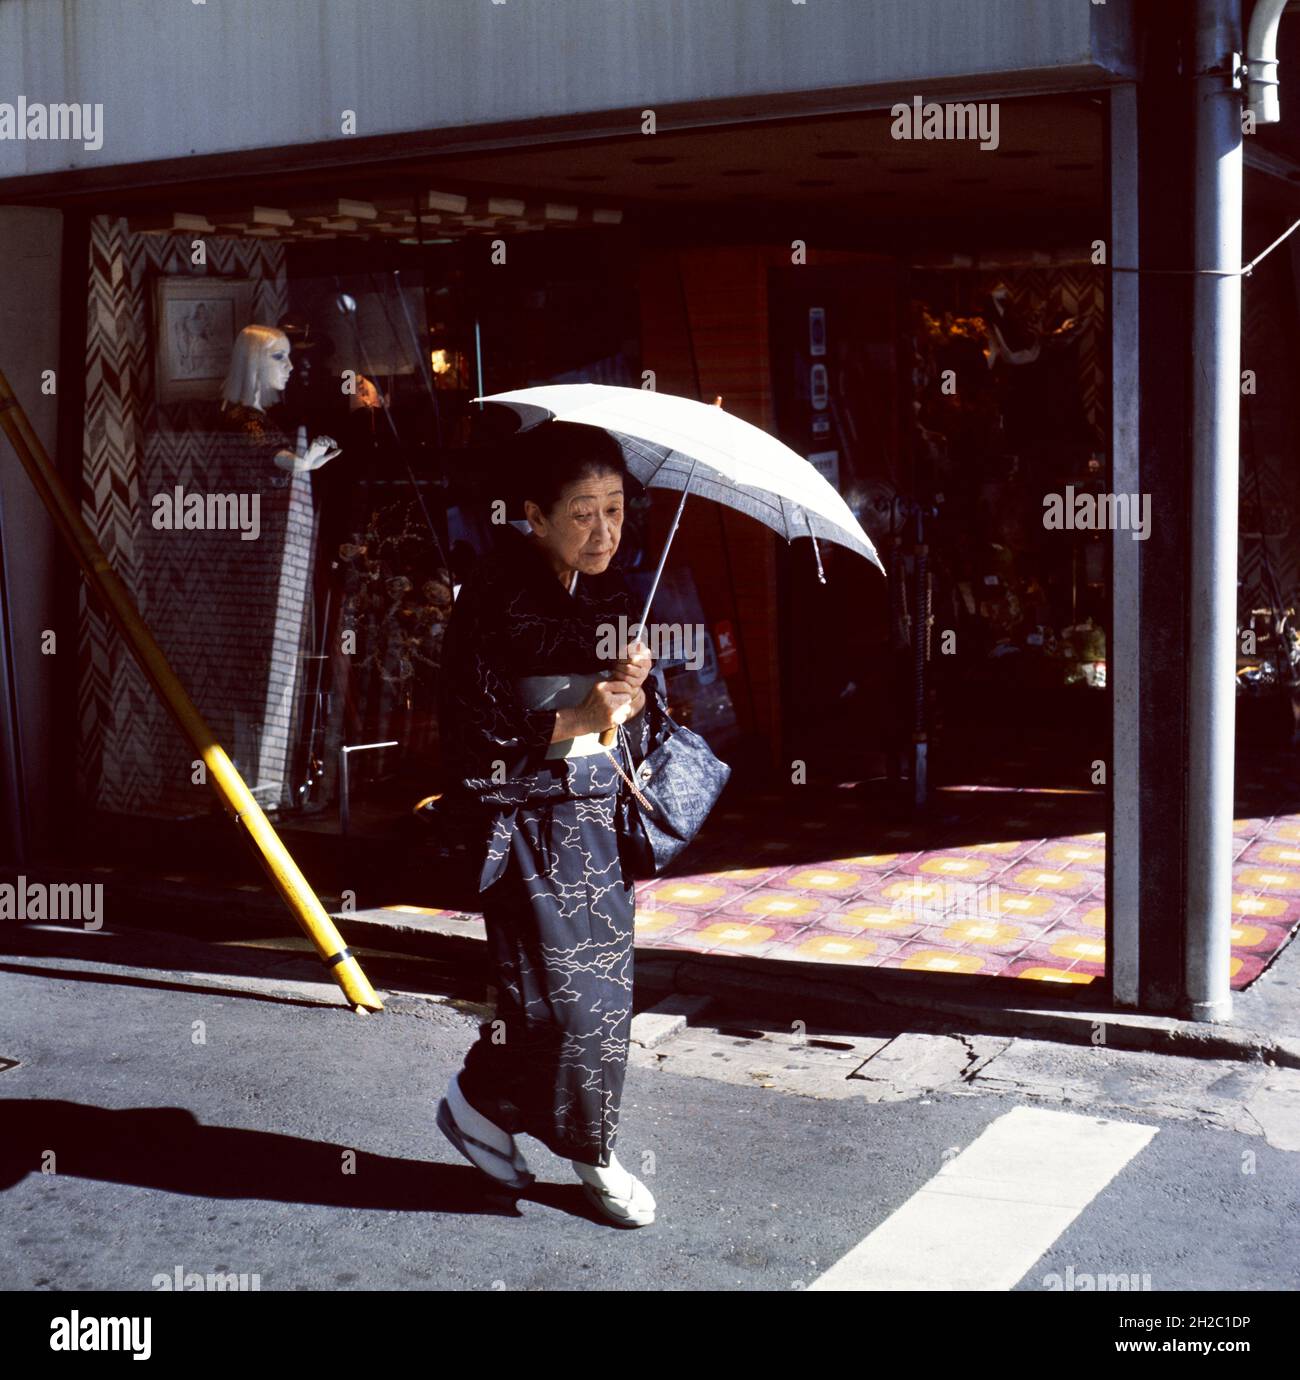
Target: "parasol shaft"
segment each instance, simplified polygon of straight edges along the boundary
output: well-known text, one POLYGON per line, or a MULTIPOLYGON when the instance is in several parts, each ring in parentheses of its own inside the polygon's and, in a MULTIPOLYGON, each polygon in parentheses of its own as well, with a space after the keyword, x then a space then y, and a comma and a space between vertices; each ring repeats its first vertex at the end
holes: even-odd
MULTIPOLYGON (((643 631, 648 617, 650 608, 660 580, 671 544, 679 525, 684 505, 698 461, 698 456, 694 456, 692 461, 685 485, 652 582, 640 620, 636 626, 639 632, 643 631)), ((714 398, 713 406, 722 407, 722 399, 720 395, 714 398)))
MULTIPOLYGON (((662 575, 673 539, 679 526, 684 506, 699 457, 694 457, 692 461, 691 467, 678 504, 671 527, 667 536, 641 616, 635 627, 632 641, 636 641, 638 636, 644 631, 650 609, 662 575)), ((616 738, 617 729, 611 728, 602 733, 600 741, 603 746, 612 746, 616 738)))
POLYGON ((643 632, 648 618, 651 605, 663 572, 671 545, 679 526, 684 506, 698 459, 693 459, 690 471, 674 516, 673 522, 665 542, 651 586, 647 596, 641 617, 635 626, 638 635, 643 632))

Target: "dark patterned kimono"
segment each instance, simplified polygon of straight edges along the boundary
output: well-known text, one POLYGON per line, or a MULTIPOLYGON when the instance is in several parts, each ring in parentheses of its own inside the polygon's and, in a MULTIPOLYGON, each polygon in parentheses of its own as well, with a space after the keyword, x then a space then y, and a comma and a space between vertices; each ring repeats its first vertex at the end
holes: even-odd
MULTIPOLYGON (((562 1157, 607 1167, 617 1132, 631 1026, 635 892, 621 865, 615 807, 621 780, 605 753, 547 760, 557 709, 527 709, 517 684, 521 677, 597 672, 611 663, 597 656, 601 627, 640 616, 621 573, 580 574, 572 594, 563 586, 532 537, 504 527, 499 545, 464 582, 447 626, 443 647, 441 732, 451 800, 478 810, 484 848, 480 892, 497 997, 497 1020, 483 1024, 459 1079, 469 1103, 505 1131, 533 1135, 562 1157)), ((647 704, 624 728, 636 764, 661 740, 667 707, 653 671, 643 684, 647 704)))

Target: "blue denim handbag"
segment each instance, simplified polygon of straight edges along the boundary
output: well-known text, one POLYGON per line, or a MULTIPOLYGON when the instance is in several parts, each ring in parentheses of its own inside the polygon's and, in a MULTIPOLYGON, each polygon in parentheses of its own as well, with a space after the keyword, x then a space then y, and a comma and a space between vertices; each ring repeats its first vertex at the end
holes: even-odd
POLYGON ((619 737, 630 776, 622 771, 612 753, 608 754, 630 789, 620 791, 618 809, 620 851, 625 871, 636 879, 649 879, 664 871, 695 836, 718 799, 731 774, 731 766, 717 758, 703 738, 669 718, 670 735, 647 755, 639 766, 634 766, 623 727, 619 727, 619 737))

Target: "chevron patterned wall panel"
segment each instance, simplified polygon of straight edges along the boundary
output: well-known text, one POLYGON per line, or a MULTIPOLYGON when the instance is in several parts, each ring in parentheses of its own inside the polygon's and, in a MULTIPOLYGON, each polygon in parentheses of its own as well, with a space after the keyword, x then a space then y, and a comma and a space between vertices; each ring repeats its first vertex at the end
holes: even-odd
MULTIPOLYGON (((157 405, 154 395, 150 294, 154 276, 190 274, 252 279, 254 286, 252 321, 273 324, 288 310, 282 247, 270 242, 206 237, 207 265, 193 266, 189 237, 131 235, 123 219, 96 216, 91 225, 87 329, 87 386, 83 455, 83 514, 183 682, 265 807, 288 803, 294 689, 306 606, 314 525, 308 476, 267 475, 262 493, 264 537, 241 548, 237 533, 166 533, 152 528, 152 496, 181 484, 188 491, 223 491, 228 438, 212 429, 201 404, 157 405), (210 539, 226 537, 225 555, 240 562, 223 570, 210 539), (241 638, 242 676, 233 676, 231 636, 241 638), (243 601, 256 596, 256 617, 243 601)), ((97 808, 164 818, 208 812, 217 807, 210 787, 191 783, 191 752, 108 620, 87 601, 83 586, 79 628, 79 793, 97 808)))

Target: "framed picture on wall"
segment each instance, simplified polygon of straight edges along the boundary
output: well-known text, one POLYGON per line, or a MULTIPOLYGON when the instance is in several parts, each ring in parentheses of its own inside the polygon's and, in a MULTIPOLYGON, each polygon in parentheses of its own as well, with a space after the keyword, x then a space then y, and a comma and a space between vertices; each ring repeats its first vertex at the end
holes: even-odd
POLYGON ((198 399, 216 400, 229 365, 234 339, 252 317, 253 281, 210 277, 166 276, 155 279, 155 390, 159 404, 198 399))

